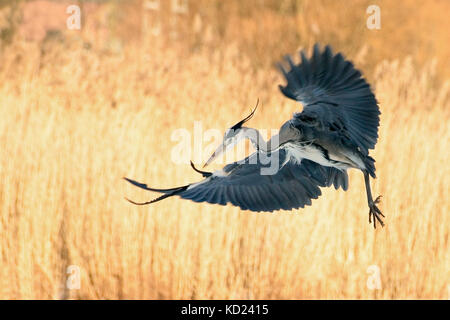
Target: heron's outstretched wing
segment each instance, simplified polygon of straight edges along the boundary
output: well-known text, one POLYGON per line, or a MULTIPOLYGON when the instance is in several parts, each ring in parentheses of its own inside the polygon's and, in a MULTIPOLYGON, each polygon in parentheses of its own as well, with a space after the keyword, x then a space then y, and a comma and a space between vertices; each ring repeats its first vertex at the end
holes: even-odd
POLYGON ((317 199, 321 194, 320 187, 324 187, 334 185, 336 189, 341 186, 345 190, 348 186, 348 180, 347 173, 331 167, 323 167, 314 162, 304 159, 300 162, 286 159, 287 155, 286 150, 280 149, 272 154, 272 157, 277 157, 276 173, 271 175, 264 175, 261 170, 269 168, 274 163, 265 165, 258 161, 252 161, 257 154, 255 153, 244 160, 226 165, 222 170, 214 173, 202 181, 178 188, 164 189, 153 189, 129 179, 126 179, 135 185, 145 189, 161 192, 163 196, 145 204, 161 200, 170 196, 175 195, 198 202, 205 202, 223 205, 230 203, 244 210, 259 211, 272 211, 280 209, 289 210, 311 204, 311 199, 317 199))
POLYGON ((289 55, 285 58, 289 65, 289 72, 280 63, 279 67, 287 81, 286 87, 280 85, 280 89, 285 96, 298 101, 304 105, 303 111, 295 117, 310 125, 314 124, 318 130, 340 133, 342 139, 346 139, 348 144, 352 144, 359 148, 359 151, 366 155, 368 154, 368 149, 373 149, 377 141, 378 136, 379 116, 380 112, 374 95, 371 90, 369 85, 350 61, 344 59, 340 52, 334 56, 329 45, 321 52, 317 43, 314 47, 312 56, 308 59, 303 51, 300 54, 302 63, 295 65, 289 55))

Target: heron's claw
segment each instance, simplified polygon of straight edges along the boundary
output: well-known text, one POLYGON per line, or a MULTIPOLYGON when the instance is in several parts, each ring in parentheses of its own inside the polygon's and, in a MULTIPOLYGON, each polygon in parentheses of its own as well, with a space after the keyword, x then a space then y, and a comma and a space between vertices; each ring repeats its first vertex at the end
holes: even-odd
POLYGON ((369 223, 373 222, 372 221, 372 215, 373 217, 374 228, 376 228, 376 221, 378 221, 381 225, 383 228, 384 224, 381 217, 385 217, 381 211, 379 209, 376 204, 380 203, 381 197, 382 196, 378 196, 373 202, 369 203, 369 223))

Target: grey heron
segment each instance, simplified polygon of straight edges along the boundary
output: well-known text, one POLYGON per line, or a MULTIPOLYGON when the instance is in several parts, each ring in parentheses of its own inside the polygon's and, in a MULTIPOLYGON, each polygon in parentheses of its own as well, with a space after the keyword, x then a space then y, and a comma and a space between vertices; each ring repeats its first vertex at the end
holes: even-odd
POLYGON ((249 116, 237 123, 226 131, 222 143, 204 165, 209 164, 221 154, 242 139, 249 139, 256 151, 242 160, 228 164, 220 170, 210 172, 199 170, 191 163, 192 167, 205 178, 201 181, 169 189, 157 189, 127 178, 123 178, 134 185, 147 190, 162 193, 160 197, 148 202, 139 203, 126 199, 134 204, 141 205, 153 203, 175 195, 198 202, 225 205, 229 203, 244 210, 272 212, 279 209, 290 210, 310 205, 312 199, 317 199, 321 194, 320 187, 331 187, 348 189, 348 179, 347 170, 351 168, 359 169, 363 172, 369 210, 369 223, 373 222, 375 229, 377 221, 383 226, 382 213, 377 205, 381 196, 373 199, 370 184, 370 177, 375 178, 375 161, 369 154, 369 150, 374 148, 378 138, 379 117, 380 113, 377 101, 369 85, 352 63, 344 58, 341 53, 333 54, 330 46, 326 46, 322 51, 317 43, 310 57, 306 57, 304 51, 300 52, 300 62, 296 65, 290 56, 286 56, 284 64, 277 64, 286 81, 286 85, 279 85, 282 94, 303 104, 303 109, 282 125, 278 133, 266 142, 258 130, 243 126, 254 114, 256 107, 249 116), (262 158, 272 160, 276 159, 276 171, 271 174, 262 174, 262 169, 267 169, 274 161, 261 161, 262 158))

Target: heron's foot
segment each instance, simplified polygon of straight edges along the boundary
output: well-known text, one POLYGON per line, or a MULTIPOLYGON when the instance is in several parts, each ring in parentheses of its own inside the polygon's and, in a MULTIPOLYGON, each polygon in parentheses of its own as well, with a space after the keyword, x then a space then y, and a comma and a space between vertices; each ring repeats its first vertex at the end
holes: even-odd
POLYGON ((381 199, 381 196, 378 196, 374 201, 368 204, 369 206, 369 223, 371 223, 373 217, 374 228, 376 228, 376 222, 378 221, 381 225, 383 228, 384 224, 382 220, 382 217, 385 217, 377 206, 381 199))

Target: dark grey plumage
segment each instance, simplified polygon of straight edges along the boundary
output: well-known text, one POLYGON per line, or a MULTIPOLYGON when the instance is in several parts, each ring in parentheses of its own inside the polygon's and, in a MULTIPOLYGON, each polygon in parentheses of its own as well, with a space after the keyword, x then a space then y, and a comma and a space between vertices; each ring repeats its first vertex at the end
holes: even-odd
POLYGON ((311 59, 307 59, 303 51, 300 53, 302 62, 298 65, 294 64, 290 56, 285 57, 291 70, 287 71, 283 65, 279 63, 279 68, 287 80, 287 86, 280 85, 280 89, 285 96, 300 102, 304 105, 303 112, 295 117, 300 121, 304 120, 305 124, 314 121, 316 129, 332 134, 337 133, 347 144, 357 146, 362 153, 368 155, 368 149, 373 149, 377 141, 380 112, 374 95, 371 90, 369 85, 350 61, 344 59, 340 53, 333 56, 330 46, 326 46, 322 54, 316 43, 311 59))
POLYGON ((302 208, 306 205, 311 205, 311 199, 317 199, 321 194, 320 187, 328 187, 332 185, 337 189, 348 190, 348 176, 346 172, 330 167, 323 167, 309 160, 303 160, 301 166, 291 161, 281 166, 286 158, 286 151, 282 149, 271 155, 279 158, 280 164, 279 169, 275 175, 260 175, 261 168, 269 166, 259 162, 251 165, 249 158, 226 165, 223 169, 225 176, 211 176, 204 183, 200 183, 194 188, 188 189, 196 184, 167 189, 158 189, 150 188, 146 185, 127 178, 125 179, 136 186, 151 191, 161 192, 168 196, 178 195, 182 198, 198 202, 205 202, 223 205, 230 203, 244 210, 259 211, 272 211, 281 209, 288 210, 302 208))

